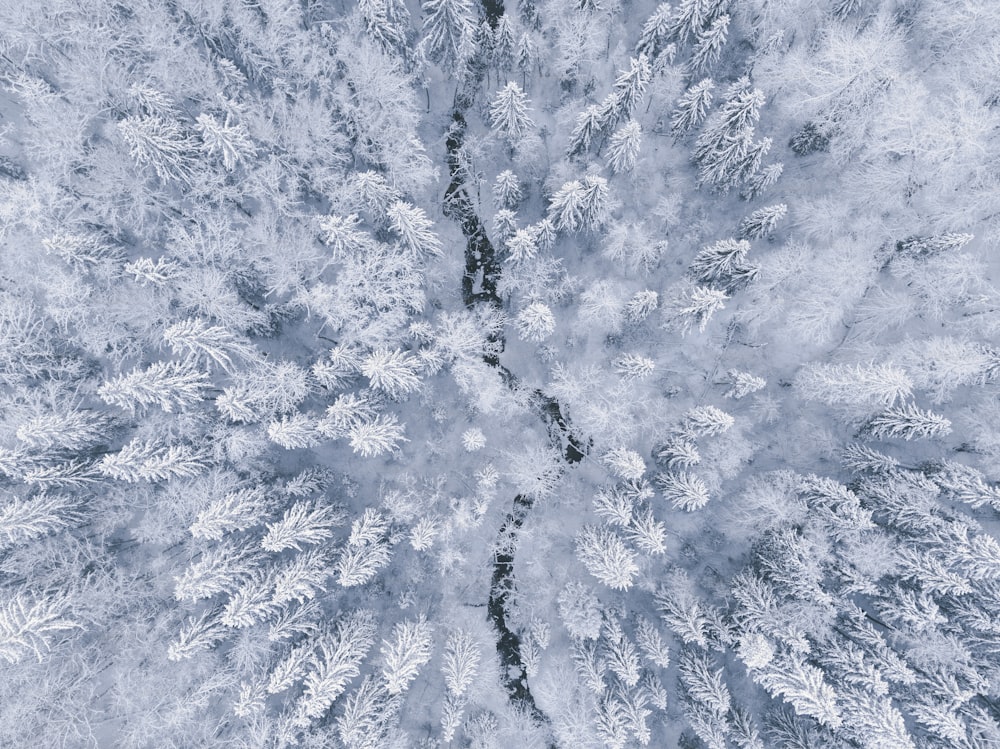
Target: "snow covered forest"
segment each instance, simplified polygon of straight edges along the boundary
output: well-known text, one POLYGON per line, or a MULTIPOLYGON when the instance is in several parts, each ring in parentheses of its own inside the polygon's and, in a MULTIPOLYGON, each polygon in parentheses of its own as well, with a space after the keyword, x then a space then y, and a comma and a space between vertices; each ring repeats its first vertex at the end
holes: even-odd
POLYGON ((29 748, 622 749, 997 749, 1000 739, 1000 9, 995 0, 3 0, 0 19, 0 747, 29 748))

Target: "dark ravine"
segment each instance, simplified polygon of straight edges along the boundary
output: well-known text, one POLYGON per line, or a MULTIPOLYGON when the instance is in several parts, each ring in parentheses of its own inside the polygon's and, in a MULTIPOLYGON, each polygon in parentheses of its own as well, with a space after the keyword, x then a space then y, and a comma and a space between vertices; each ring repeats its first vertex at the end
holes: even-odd
MULTIPOLYGON (((470 309, 483 303, 502 309, 503 303, 496 288, 501 272, 500 261, 463 180, 460 158, 466 127, 465 113, 472 104, 479 80, 467 80, 457 96, 450 126, 446 139, 447 159, 450 181, 443 200, 443 213, 459 224, 466 239, 465 270, 462 281, 462 302, 470 309)), ((511 700, 531 713, 538 722, 548 724, 548 719, 539 709, 530 690, 520 650, 520 637, 508 627, 506 605, 514 586, 514 557, 516 536, 533 504, 531 497, 519 494, 513 499, 513 506, 500 529, 487 607, 489 619, 497 630, 497 651, 504 669, 504 683, 511 700), (510 539, 506 545, 499 542, 504 538, 510 539)), ((532 397, 540 417, 546 425, 550 440, 569 464, 578 463, 584 456, 585 445, 570 432, 558 401, 536 389, 532 397)), ((498 370, 505 384, 512 389, 518 387, 518 377, 500 362, 499 355, 504 349, 503 333, 497 333, 492 341, 498 353, 483 355, 484 362, 498 370)), ((494 28, 503 11, 503 3, 496 0, 482 0, 486 19, 494 28)))

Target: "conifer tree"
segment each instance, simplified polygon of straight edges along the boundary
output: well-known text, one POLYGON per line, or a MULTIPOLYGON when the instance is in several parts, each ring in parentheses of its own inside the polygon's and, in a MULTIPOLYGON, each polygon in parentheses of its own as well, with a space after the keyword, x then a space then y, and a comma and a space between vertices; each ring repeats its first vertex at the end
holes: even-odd
POLYGON ((251 487, 230 492, 221 498, 214 501, 198 514, 196 521, 189 527, 193 537, 219 541, 227 532, 242 531, 261 524, 268 511, 269 504, 263 489, 259 487, 251 487))
POLYGON ((493 65, 498 71, 503 72, 511 70, 514 64, 515 50, 515 41, 512 23, 507 13, 503 13, 498 20, 494 33, 492 56, 493 65))
POLYGON ((423 33, 428 52, 428 57, 446 70, 460 70, 467 63, 469 46, 476 32, 475 13, 471 0, 424 0, 422 5, 425 16, 423 24, 423 33))
POLYGON ((625 448, 614 448, 603 455, 602 460, 617 477, 628 480, 640 480, 645 471, 645 463, 641 455, 625 448))
POLYGON ((632 323, 638 323, 645 319, 650 314, 657 309, 659 302, 658 293, 651 290, 643 290, 634 294, 625 307, 624 313, 627 320, 632 323))
POLYGON ((519 179, 511 170, 504 170, 497 177, 493 187, 494 203, 498 209, 515 209, 522 199, 523 195, 519 179))
POLYGON ((664 309, 664 327, 677 331, 682 335, 687 335, 696 325, 700 333, 704 331, 713 314, 725 306, 725 301, 729 298, 725 291, 701 285, 685 285, 680 288, 664 309))
POLYGON ((750 394, 763 389, 766 385, 766 381, 762 378, 749 373, 734 369, 730 369, 726 375, 726 379, 729 389, 724 393, 724 397, 736 399, 740 399, 750 394))
POLYGON ((533 302, 520 311, 516 319, 516 324, 519 336, 525 341, 541 342, 550 336, 556 329, 556 320, 549 306, 541 302, 533 302))
POLYGON ((261 547, 266 550, 275 553, 291 548, 301 551, 301 544, 320 544, 332 535, 331 529, 343 520, 343 515, 334 508, 307 501, 302 501, 295 504, 284 513, 282 519, 268 525, 268 529, 261 542, 261 547))
POLYGON ((709 645, 709 633, 711 624, 707 609, 690 590, 690 580, 682 573, 673 576, 657 592, 655 596, 656 607, 660 611, 661 617, 675 635, 687 644, 693 644, 706 649, 709 645))
POLYGON ((697 280, 706 284, 715 284, 731 294, 741 286, 753 280, 759 272, 759 268, 746 262, 746 256, 750 249, 749 243, 745 240, 724 239, 703 248, 695 257, 691 264, 690 269, 697 280))
POLYGON ((704 507, 708 502, 710 498, 708 489, 704 482, 696 476, 685 472, 661 474, 658 479, 664 498, 671 502, 674 508, 690 512, 704 507))
POLYGON ((251 346, 221 326, 213 326, 198 318, 191 318, 168 327, 164 332, 164 338, 175 354, 217 365, 228 373, 233 373, 235 366, 233 359, 234 355, 246 358, 253 357, 251 346))
POLYGON ((481 651, 470 634, 462 629, 456 629, 447 637, 442 662, 442 671, 449 694, 460 696, 466 693, 471 686, 478 672, 481 658, 481 651))
POLYGON ((529 229, 518 229, 507 241, 507 249, 510 254, 510 259, 516 263, 521 263, 535 257, 538 251, 534 233, 529 229))
POLYGON ((273 585, 272 575, 267 571, 255 569, 230 596, 219 619, 222 624, 233 629, 247 628, 267 619, 277 608, 271 599, 271 589, 273 585))
POLYGON ((97 465, 98 471, 104 475, 115 479, 132 483, 140 481, 158 482, 180 477, 192 477, 202 472, 206 466, 206 459, 204 455, 188 445, 179 444, 162 446, 155 443, 136 439, 122 447, 118 452, 105 455, 97 465))
POLYGON ((716 17, 721 13, 730 0, 680 0, 672 26, 672 33, 682 43, 697 36, 699 32, 711 24, 716 17))
POLYGON ((666 527, 664 523, 656 519, 648 506, 635 513, 626 531, 627 538, 637 546, 642 552, 652 555, 663 555, 666 551, 666 527))
POLYGON ((786 204, 781 203, 760 208, 741 220, 738 229, 739 236, 743 239, 760 239, 770 236, 779 222, 786 216, 787 208, 786 204))
POLYGON ((16 664, 31 653, 41 663, 45 652, 49 651, 56 637, 80 626, 68 616, 69 600, 65 595, 51 594, 34 594, 24 590, 20 590, 0 604, 0 658, 10 664, 16 664))
POLYGON ((345 689, 349 682, 360 674, 360 665, 368 651, 374 643, 376 630, 374 615, 366 611, 358 611, 347 615, 338 622, 334 631, 320 639, 317 649, 318 653, 313 667, 306 676, 304 682, 304 691, 295 708, 295 723, 301 727, 307 727, 312 720, 323 716, 345 689))
POLYGON ((515 141, 535 124, 528 114, 529 109, 527 97, 516 82, 510 81, 498 92, 490 105, 489 115, 493 130, 502 134, 511 142, 515 141))
POLYGON ((800 657, 789 654, 780 656, 754 676, 755 680, 774 696, 779 696, 792 705, 797 714, 813 717, 822 724, 834 728, 839 727, 843 721, 837 702, 837 695, 823 677, 823 673, 820 669, 808 664, 800 657))
POLYGON ((405 691, 418 674, 421 667, 430 659, 432 652, 432 626, 421 616, 416 620, 406 620, 396 624, 393 630, 391 640, 383 640, 381 651, 383 662, 382 671, 385 678, 387 691, 391 694, 399 694, 405 691))
POLYGON ((224 121, 220 122, 217 118, 206 112, 196 118, 196 128, 202 140, 202 150, 210 156, 219 156, 226 170, 233 171, 239 163, 252 159, 256 154, 254 143, 245 125, 241 123, 232 124, 231 114, 227 113, 224 121))
POLYGON ((714 19, 709 27, 697 34, 697 40, 687 66, 689 74, 694 75, 706 72, 718 61, 727 38, 730 20, 729 14, 723 14, 714 19))
POLYGON ((592 143, 605 131, 605 124, 602 118, 602 109, 600 105, 590 105, 577 116, 576 124, 571 134, 567 154, 571 156, 583 154, 589 150, 592 143))
POLYGON ((438 256, 443 255, 443 249, 439 239, 432 230, 433 224, 427 217, 423 209, 403 201, 397 201, 388 207, 386 212, 392 228, 400 237, 404 247, 415 257, 438 256))
POLYGON ((131 155, 140 166, 151 168, 162 181, 170 181, 191 182, 195 173, 195 155, 197 148, 193 139, 186 135, 178 124, 156 116, 130 116, 118 122, 118 129, 129 149, 131 155))
POLYGON ((156 362, 144 370, 136 370, 104 383, 98 388, 98 394, 104 402, 134 412, 154 404, 169 414, 173 410, 191 408, 201 400, 202 392, 210 385, 206 373, 200 370, 190 361, 180 362, 156 362))
POLYGON ((607 160, 609 166, 614 173, 618 174, 631 171, 637 162, 642 136, 641 126, 634 120, 630 120, 620 128, 610 137, 607 160))
POLYGON ((268 572, 268 582, 273 581, 273 586, 262 587, 270 592, 270 598, 264 610, 273 610, 285 606, 294 601, 300 604, 312 599, 326 589, 326 582, 332 573, 327 552, 323 549, 310 549, 309 551, 296 555, 279 566, 272 572, 268 572))
POLYGON ((655 362, 649 358, 634 354, 625 354, 616 360, 614 366, 616 372, 626 380, 637 380, 647 378, 655 369, 655 362))
POLYGON ((361 364, 361 373, 368 378, 372 388, 383 392, 392 399, 399 399, 417 390, 420 386, 420 381, 416 373, 412 359, 407 352, 385 348, 379 348, 372 352, 361 364))
POLYGON ((610 587, 619 590, 627 590, 632 586, 634 578, 638 571, 634 552, 626 546, 622 539, 610 529, 586 526, 577 538, 577 555, 586 568, 599 580, 610 587))
POLYGON ((259 555, 245 543, 227 542, 213 547, 201 555, 198 561, 192 563, 181 576, 175 578, 176 583, 174 595, 177 600, 196 601, 213 597, 221 593, 233 594, 252 573, 259 555))
POLYGON ((302 680, 310 663, 314 656, 317 644, 313 638, 305 638, 289 650, 282 659, 278 661, 269 674, 266 690, 268 694, 276 694, 290 689, 302 680))
POLYGON ((177 637, 169 646, 167 653, 168 660, 178 661, 193 657, 197 653, 212 649, 227 636, 226 629, 219 620, 218 611, 214 609, 207 609, 197 616, 189 617, 181 628, 177 637))
POLYGON ((673 10, 669 3, 663 2, 658 5, 651 16, 647 19, 642 28, 635 50, 636 54, 645 54, 649 60, 655 60, 665 42, 671 36, 671 16, 673 10))
POLYGON ((14 496, 0 507, 0 551, 25 544, 33 540, 79 524, 83 518, 80 513, 78 503, 70 496, 41 494, 28 499, 24 499, 14 496))
POLYGON ((966 233, 950 233, 933 236, 916 236, 897 242, 896 249, 901 255, 909 257, 929 257, 944 252, 954 252, 962 248, 974 239, 974 235, 966 233))
POLYGON ((578 639, 589 639, 593 640, 599 637, 602 624, 602 619, 599 601, 591 588, 582 583, 571 581, 560 592, 557 600, 560 616, 571 637, 578 639))
POLYGON ((398 423, 394 414, 382 414, 369 421, 359 422, 351 425, 348 429, 348 437, 353 451, 363 457, 372 457, 395 450, 400 442, 410 441, 405 437, 404 425, 398 423))
POLYGON ((643 98, 651 76, 651 68, 647 57, 643 54, 639 54, 637 58, 630 58, 630 65, 629 70, 620 73, 613 84, 612 95, 612 121, 616 122, 625 119, 631 118, 643 98))
POLYGON ((699 168, 700 180, 726 190, 751 177, 755 171, 752 167, 759 162, 769 145, 767 140, 753 144, 754 129, 765 97, 759 89, 752 89, 749 80, 744 77, 731 88, 726 101, 714 119, 706 126, 696 142, 693 157, 699 168))
POLYGON ((878 439, 891 438, 900 438, 908 441, 921 438, 929 438, 946 435, 951 432, 951 422, 947 418, 929 411, 922 410, 912 403, 908 403, 891 407, 871 418, 864 427, 864 432, 878 439))
POLYGON ((795 385, 803 397, 810 400, 817 400, 830 405, 849 404, 891 406, 911 395, 913 384, 906 372, 891 364, 872 365, 809 364, 802 368, 795 379, 795 385))

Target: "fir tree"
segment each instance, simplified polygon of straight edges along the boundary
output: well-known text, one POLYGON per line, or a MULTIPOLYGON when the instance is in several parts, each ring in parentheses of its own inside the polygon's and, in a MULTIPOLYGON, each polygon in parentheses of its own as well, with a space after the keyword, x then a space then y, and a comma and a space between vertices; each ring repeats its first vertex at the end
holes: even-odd
POLYGON ((131 116, 118 122, 118 129, 129 149, 131 155, 140 166, 151 168, 161 180, 170 181, 191 182, 195 173, 195 155, 197 148, 193 139, 185 135, 178 124, 156 116, 131 116))
POLYGON ((645 54, 649 60, 655 60, 671 33, 671 17, 673 9, 669 4, 664 2, 658 5, 651 16, 647 19, 642 28, 635 50, 636 54, 645 54))
POLYGON ((697 36, 719 13, 727 0, 681 0, 670 25, 670 33, 672 37, 683 43, 697 36))
POLYGON ((360 665, 375 639, 374 616, 368 612, 363 611, 350 614, 340 620, 333 632, 321 638, 317 647, 318 653, 313 669, 305 676, 304 691, 295 708, 297 725, 307 727, 313 719, 321 718, 343 692, 349 682, 360 674, 360 665))
POLYGON ((493 65, 498 71, 503 72, 511 70, 514 64, 515 46, 513 27, 508 15, 504 13, 499 18, 494 33, 492 56, 493 65))
POLYGON ((177 600, 196 601, 213 597, 221 593, 234 594, 242 583, 253 572, 258 555, 244 543, 229 542, 218 545, 203 553, 199 559, 188 567, 181 576, 175 578, 176 583, 174 595, 177 600))
POLYGON ((659 300, 657 292, 649 290, 643 290, 635 294, 626 305, 624 310, 625 318, 632 323, 638 323, 645 319, 650 314, 658 308, 659 300))
POLYGON ((781 203, 762 208, 755 211, 740 221, 738 229, 739 237, 751 240, 765 238, 770 236, 779 222, 786 216, 787 208, 786 204, 781 203))
POLYGON ((699 282, 707 284, 716 284, 731 294, 741 286, 755 278, 759 271, 758 267, 745 262, 746 256, 750 249, 749 243, 745 240, 724 239, 704 248, 695 256, 690 267, 692 273, 699 282))
POLYGON ((962 248, 974 239, 974 235, 966 233, 951 233, 933 236, 914 236, 897 242, 896 249, 899 254, 906 257, 928 257, 944 252, 954 252, 962 248))
POLYGON ((361 366, 361 373, 368 378, 373 389, 380 390, 392 399, 400 399, 417 390, 420 386, 420 381, 416 374, 413 361, 407 352, 385 348, 379 348, 372 352, 363 362, 361 366))
POLYGON ((666 525, 661 521, 657 520, 647 506, 644 510, 635 513, 626 531, 627 538, 632 542, 643 552, 654 556, 665 554, 666 550, 666 525))
POLYGON ((599 601, 591 588, 579 582, 569 582, 560 593, 557 600, 560 616, 571 637, 578 639, 587 639, 594 640, 599 637, 602 624, 602 619, 599 601))
POLYGON ((29 654, 34 655, 39 662, 43 661, 45 653, 50 650, 56 637, 81 626, 69 616, 70 601, 67 596, 56 594, 33 594, 20 589, 11 597, 0 603, 0 658, 11 664, 17 663, 29 654))
POLYGON ((397 201, 388 207, 387 212, 391 227, 400 237, 404 246, 414 257, 439 256, 443 254, 443 249, 440 241, 432 230, 433 224, 422 209, 402 201, 397 201))
POLYGON ((41 494, 28 499, 15 496, 0 507, 0 550, 23 545, 33 540, 80 524, 83 519, 77 502, 71 497, 65 496, 41 494))
POLYGON ((511 170, 504 170, 497 177, 493 187, 494 203, 498 209, 515 209, 522 200, 523 195, 519 179, 511 170))
POLYGON ((220 642, 226 637, 226 629, 219 620, 218 611, 214 609, 206 609, 200 615, 189 617, 181 628, 177 638, 168 646, 167 655, 168 660, 178 661, 190 658, 201 652, 213 649, 220 642))
POLYGON ((641 455, 631 450, 623 448, 614 448, 603 455, 602 460, 616 476, 628 480, 639 480, 645 472, 645 463, 641 455))
POLYGON ((634 552, 629 549, 618 535, 609 529, 586 526, 577 538, 577 555, 586 568, 599 580, 610 587, 620 590, 627 590, 632 586, 634 578, 638 571, 634 552))
POLYGON ((754 165, 759 163, 769 144, 767 140, 753 144, 754 129, 765 98, 760 90, 751 88, 749 80, 744 78, 737 82, 731 89, 726 101, 713 121, 707 125, 696 142, 693 157, 699 167, 700 181, 711 183, 724 191, 751 177, 755 172, 754 165))
POLYGON ((514 142, 535 124, 528 114, 529 109, 527 97, 516 82, 510 81, 498 92, 490 105, 489 115, 493 130, 497 131, 507 137, 510 142, 514 142))
POLYGON ((478 672, 481 658, 481 651, 469 633, 460 629, 455 629, 446 640, 442 663, 442 671, 449 694, 456 696, 461 696, 469 690, 478 672))
POLYGON ((638 157, 642 135, 641 126, 634 120, 629 120, 626 124, 619 128, 611 137, 607 156, 608 164, 612 171, 617 174, 631 171, 635 167, 638 157))
POLYGON ((408 620, 395 624, 391 640, 383 640, 381 651, 383 662, 382 672, 386 680, 387 691, 391 694, 399 694, 405 691, 418 674, 421 667, 430 659, 432 652, 432 626, 422 617, 414 621, 408 620))
POLYGON ((190 527, 190 531, 194 537, 220 541, 225 534, 235 531, 242 531, 261 524, 268 511, 269 503, 263 490, 258 487, 242 489, 228 493, 220 499, 214 501, 198 514, 196 521, 190 527))
POLYGON ((724 393, 724 397, 736 399, 740 399, 752 393, 759 391, 766 387, 766 381, 762 378, 749 373, 734 369, 730 369, 726 374, 726 383, 730 388, 724 393))
POLYGON ((602 118, 602 108, 598 105, 591 105, 578 115, 574 129, 571 134, 567 154, 571 156, 583 154, 589 150, 592 143, 605 131, 605 123, 602 118))
POLYGON ((891 406, 911 395, 913 384, 906 372, 890 364, 875 365, 809 364, 802 368, 795 379, 795 385, 803 397, 809 400, 817 400, 830 405, 847 404, 891 406))
POLYGON ((626 354, 616 360, 614 366, 616 372, 626 380, 637 380, 646 378, 654 371, 656 366, 654 360, 635 354, 626 354))
POLYGON ((331 529, 342 521, 343 515, 334 508, 309 502, 298 502, 286 511, 281 520, 268 525, 268 530, 261 542, 262 548, 273 553, 277 553, 290 548, 301 551, 301 544, 320 544, 332 535, 331 529))
POLYGON ((200 319, 193 318, 170 326, 164 332, 164 339, 176 355, 183 355, 192 359, 213 363, 228 373, 234 372, 233 354, 248 359, 254 354, 248 343, 240 339, 222 326, 210 326, 200 319))
POLYGON ((630 65, 629 70, 619 74, 614 83, 611 96, 613 101, 612 116, 614 121, 631 118, 633 114, 645 95, 645 91, 651 77, 651 70, 648 59, 645 55, 639 53, 638 57, 630 58, 630 65))
POLYGON ((730 20, 729 15, 724 14, 717 17, 708 28, 698 33, 696 43, 691 57, 688 62, 687 68, 690 75, 695 75, 706 72, 718 61, 727 38, 730 20))
POLYGON ((661 474, 658 479, 664 498, 671 502, 674 508, 690 512, 704 507, 710 499, 708 488, 702 480, 692 474, 682 472, 676 473, 661 474))
POLYGON ((913 402, 898 406, 890 407, 875 416, 866 423, 863 432, 877 439, 900 438, 908 441, 921 438, 929 438, 946 435, 951 432, 951 423, 947 418, 929 411, 920 410, 913 402))
POLYGON ((363 457, 372 457, 395 450, 400 442, 410 441, 404 436, 404 425, 399 424, 395 416, 391 415, 380 415, 370 421, 359 422, 350 426, 348 430, 348 436, 352 450, 363 457))
POLYGON ((132 483, 140 481, 157 482, 180 477, 192 477, 202 472, 206 466, 206 456, 189 446, 180 444, 161 446, 155 443, 136 439, 125 445, 116 453, 107 454, 98 464, 97 468, 103 475, 119 480, 132 483))
POLYGON ((224 123, 206 112, 196 118, 196 128, 202 140, 202 150, 210 156, 220 157, 226 170, 233 171, 238 164, 252 159, 256 154, 254 143, 245 125, 232 123, 231 115, 227 113, 224 123))
POLYGON ((98 394, 104 402, 134 412, 154 404, 169 413, 179 409, 191 408, 201 400, 203 390, 210 386, 206 373, 198 369, 192 361, 172 362, 158 362, 143 370, 137 370, 109 381, 99 387, 98 394))
POLYGON ((682 335, 687 335, 696 325, 700 333, 704 331, 713 314, 725 306, 725 301, 729 298, 725 291, 699 285, 682 286, 664 309, 664 327, 678 331, 682 335))
POLYGON ((554 333, 556 326, 555 318, 550 308, 542 302, 533 302, 520 311, 516 319, 516 324, 519 336, 525 341, 541 342, 554 333))
POLYGON ((468 49, 476 31, 475 14, 471 0, 424 0, 422 5, 425 16, 423 24, 423 33, 428 52, 428 57, 446 70, 461 70, 468 58, 468 49))
POLYGON ((839 727, 843 721, 837 702, 837 695, 823 677, 823 671, 806 663, 800 658, 793 655, 785 655, 777 658, 761 671, 754 675, 755 680, 774 696, 779 696, 792 705, 797 714, 813 717, 822 724, 834 728, 839 727))

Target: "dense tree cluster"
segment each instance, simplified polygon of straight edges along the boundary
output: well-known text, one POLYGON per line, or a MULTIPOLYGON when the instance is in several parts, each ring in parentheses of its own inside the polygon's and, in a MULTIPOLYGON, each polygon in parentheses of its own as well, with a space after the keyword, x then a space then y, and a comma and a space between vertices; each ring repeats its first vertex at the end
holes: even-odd
POLYGON ((1000 10, 984 0, 643 0, 625 5, 597 0, 366 0, 346 4, 323 0, 44 0, 0 4, 0 746, 441 749, 445 747, 982 749, 1000 745, 1000 300, 993 249, 1000 237, 997 56, 1000 10))

